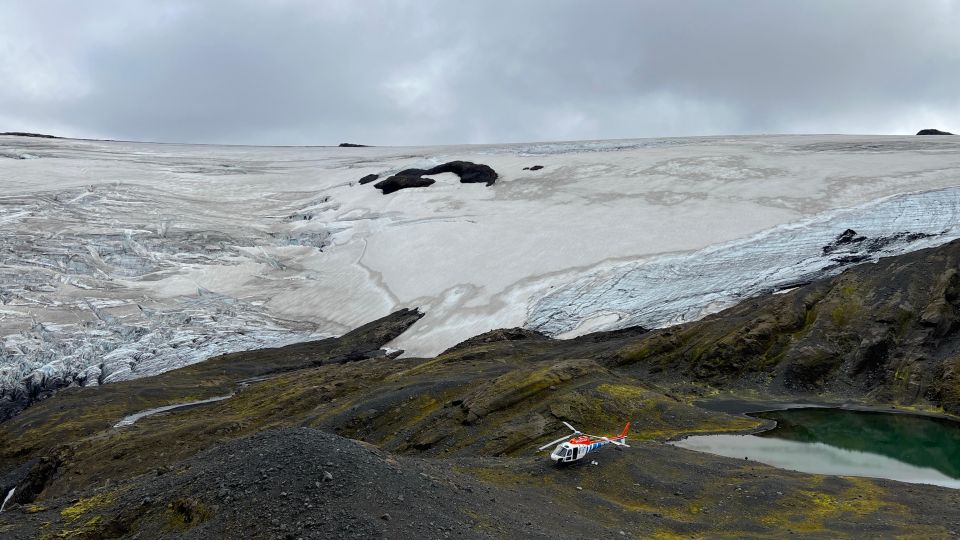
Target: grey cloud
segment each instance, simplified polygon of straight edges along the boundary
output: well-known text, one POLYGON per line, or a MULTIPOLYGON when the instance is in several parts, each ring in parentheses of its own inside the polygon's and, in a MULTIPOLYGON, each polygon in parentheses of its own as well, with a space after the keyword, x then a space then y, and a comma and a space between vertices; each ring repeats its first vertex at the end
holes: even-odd
POLYGON ((117 1, 113 2, 51 2, 20 4, 0 27, 0 73, 17 79, 0 91, 0 124, 12 130, 54 125, 73 135, 172 141, 280 144, 332 144, 347 140, 379 144, 413 144, 769 132, 898 132, 929 126, 960 130, 960 4, 951 1, 817 0, 786 2, 751 0, 665 2, 659 1, 344 1, 314 2, 305 0, 176 2, 117 1))

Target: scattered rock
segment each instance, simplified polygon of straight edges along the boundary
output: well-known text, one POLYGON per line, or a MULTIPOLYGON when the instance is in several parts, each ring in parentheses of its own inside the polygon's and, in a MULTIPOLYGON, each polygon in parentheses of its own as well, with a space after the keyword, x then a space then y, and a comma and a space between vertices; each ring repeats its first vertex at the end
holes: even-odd
POLYGON ((523 170, 535 171, 540 170, 544 168, 542 165, 533 165, 535 166, 528 167, 524 167, 523 170))
POLYGON ((413 168, 403 170, 374 185, 375 188, 380 189, 386 195, 404 189, 411 188, 426 187, 435 183, 434 179, 421 178, 425 176, 447 173, 452 173, 458 175, 461 183, 484 183, 488 186, 493 185, 498 177, 497 173, 489 166, 465 161, 453 161, 428 169, 419 169, 413 168))

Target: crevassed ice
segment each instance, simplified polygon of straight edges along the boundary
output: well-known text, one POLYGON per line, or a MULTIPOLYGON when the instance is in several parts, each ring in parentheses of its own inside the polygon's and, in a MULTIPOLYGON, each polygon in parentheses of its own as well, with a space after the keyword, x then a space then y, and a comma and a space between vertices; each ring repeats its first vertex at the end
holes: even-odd
POLYGON ((735 304, 743 299, 774 291, 826 275, 838 273, 851 265, 945 243, 960 237, 960 187, 900 195, 852 208, 831 212, 795 223, 777 227, 747 239, 710 247, 693 253, 642 259, 601 268, 560 287, 533 303, 529 311, 527 326, 550 335, 568 337, 601 329, 607 330, 637 325, 657 328, 697 319, 735 304), (885 238, 887 242, 868 252, 863 242, 826 254, 822 250, 847 228, 871 239, 885 238), (603 319, 602 328, 590 322, 603 319), (923 237, 903 233, 923 233, 923 237))

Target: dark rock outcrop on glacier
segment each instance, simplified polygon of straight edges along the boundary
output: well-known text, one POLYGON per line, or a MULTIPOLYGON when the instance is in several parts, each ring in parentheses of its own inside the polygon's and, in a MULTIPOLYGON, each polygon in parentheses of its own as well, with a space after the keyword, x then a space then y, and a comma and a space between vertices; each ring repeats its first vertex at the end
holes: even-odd
POLYGON ((851 229, 847 229, 836 237, 832 243, 824 246, 822 251, 825 255, 836 251, 842 247, 854 244, 858 244, 866 240, 865 236, 860 235, 855 231, 851 229))
POLYGON ((384 195, 390 194, 403 189, 427 187, 435 183, 434 179, 422 178, 418 176, 406 176, 396 175, 390 177, 375 184, 374 187, 381 190, 384 195))
POLYGON ((523 170, 535 171, 540 170, 544 168, 544 166, 540 165, 533 165, 535 166, 525 167, 524 166, 523 170))
POLYGON ((0 136, 8 136, 31 137, 36 138, 57 139, 62 138, 57 136, 47 134, 43 134, 27 132, 4 132, 0 134, 0 136))
POLYGON ((325 357, 314 360, 314 365, 321 365, 333 363, 344 363, 383 357, 395 358, 404 351, 387 352, 382 347, 398 337, 425 315, 417 309, 404 308, 385 317, 359 327, 340 337, 337 346, 325 357))
POLYGON ((413 168, 403 170, 374 185, 375 188, 380 189, 386 195, 403 189, 425 187, 429 186, 435 183, 434 179, 421 178, 425 176, 447 173, 452 173, 458 175, 461 183, 483 183, 489 186, 493 185, 499 176, 490 166, 464 161, 452 161, 429 169, 421 169, 413 168))
POLYGON ((872 238, 862 235, 851 229, 847 229, 841 233, 830 243, 822 247, 822 255, 830 257, 833 264, 823 270, 830 271, 845 266, 870 260, 887 247, 893 245, 908 244, 936 236, 932 234, 905 231, 885 236, 881 236, 872 238))
POLYGON ((458 175, 461 183, 483 183, 488 186, 492 186, 499 176, 492 168, 487 165, 464 161, 452 161, 437 166, 427 170, 423 174, 428 175, 432 175, 444 173, 452 173, 458 175))
POLYGON ((371 182, 375 181, 379 178, 379 174, 368 174, 360 179, 359 182, 360 185, 364 185, 371 182))
POLYGON ((953 133, 948 132, 930 128, 931 129, 923 129, 919 131, 916 135, 953 135, 953 133))
POLYGON ((337 146, 341 147, 350 148, 357 148, 368 147, 371 145, 358 144, 354 143, 344 142, 345 143, 341 143, 337 146))

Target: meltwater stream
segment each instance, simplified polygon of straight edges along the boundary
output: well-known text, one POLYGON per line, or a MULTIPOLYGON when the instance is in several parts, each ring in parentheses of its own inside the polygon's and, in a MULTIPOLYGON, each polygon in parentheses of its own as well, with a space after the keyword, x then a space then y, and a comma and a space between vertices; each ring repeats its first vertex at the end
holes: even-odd
POLYGON ((930 484, 960 489, 960 424, 949 420, 915 415, 857 411, 829 408, 803 408, 750 414, 777 421, 777 428, 755 435, 711 435, 690 437, 673 443, 680 447, 735 458, 746 458, 777 467, 806 473, 883 478, 914 483, 930 484))
POLYGON ((3 512, 6 507, 7 503, 11 500, 16 490, 16 488, 15 487, 10 489, 3 501, 0 505, 0 512, 3 512))
POLYGON ((127 416, 114 425, 114 428, 122 428, 132 425, 143 418, 157 414, 176 410, 190 408, 231 398, 234 394, 214 397, 206 399, 164 406, 159 407, 146 410, 133 414, 127 416))

